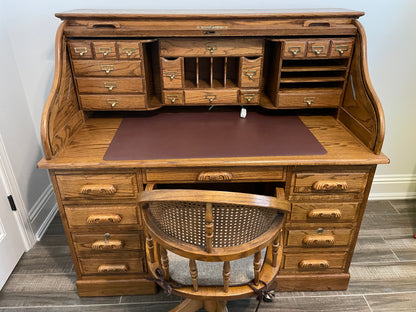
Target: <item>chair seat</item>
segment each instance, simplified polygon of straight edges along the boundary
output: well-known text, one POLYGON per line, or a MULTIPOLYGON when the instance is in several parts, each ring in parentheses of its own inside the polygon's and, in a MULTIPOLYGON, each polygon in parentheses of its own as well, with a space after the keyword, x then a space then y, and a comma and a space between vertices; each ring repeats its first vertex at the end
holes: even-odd
MULTIPOLYGON (((201 286, 223 286, 223 262, 216 262, 196 261, 198 270, 198 284, 201 286)), ((233 261, 230 261, 231 269, 230 285, 232 286, 246 284, 254 279, 254 272, 253 267, 254 255, 253 255, 233 261)), ((192 285, 192 280, 189 271, 189 260, 170 251, 167 251, 169 260, 169 272, 172 279, 182 285, 192 285)), ((267 248, 266 248, 261 251, 262 257, 261 266, 263 263, 267 248)))

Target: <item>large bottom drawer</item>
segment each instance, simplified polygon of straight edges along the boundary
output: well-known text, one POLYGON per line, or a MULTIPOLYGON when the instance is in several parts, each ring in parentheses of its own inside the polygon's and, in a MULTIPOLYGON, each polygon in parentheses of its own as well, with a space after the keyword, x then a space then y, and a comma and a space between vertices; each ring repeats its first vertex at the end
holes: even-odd
POLYGON ((283 263, 282 267, 281 274, 289 273, 290 274, 303 274, 314 273, 312 274, 321 273, 340 273, 344 271, 348 253, 326 253, 318 252, 316 253, 292 253, 285 253, 283 259, 283 263))

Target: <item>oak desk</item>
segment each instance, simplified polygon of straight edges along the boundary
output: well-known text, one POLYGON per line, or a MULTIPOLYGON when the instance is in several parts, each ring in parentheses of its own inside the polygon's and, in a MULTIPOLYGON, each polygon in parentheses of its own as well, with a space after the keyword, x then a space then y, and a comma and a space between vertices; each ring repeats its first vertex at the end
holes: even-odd
MULTIPOLYGON (((56 66, 53 86, 42 116, 41 135, 45 155, 38 166, 49 170, 76 270, 78 291, 81 296, 144 294, 156 292, 155 284, 145 279, 147 272, 141 216, 137 204, 138 195, 147 183, 156 183, 168 188, 230 188, 265 193, 277 186, 283 187, 292 207, 284 228, 284 252, 282 266, 277 279, 278 291, 339 290, 347 288, 349 279, 348 271, 377 163, 386 164, 389 160, 380 152, 384 136, 384 118, 382 109, 368 76, 364 30, 357 20, 364 13, 345 10, 308 10, 302 11, 163 12, 149 11, 76 11, 57 14, 63 21, 56 36, 56 66), (248 108, 247 122, 257 114, 277 120, 296 118, 323 151, 319 153, 247 154, 186 157, 186 150, 171 158, 167 157, 105 156, 125 117, 150 120, 171 114, 198 114, 212 106, 214 114, 235 114, 237 121, 241 105, 248 108)), ((259 134, 253 140, 271 147, 283 137, 259 134)), ((133 134, 153 139, 153 132, 133 134)))

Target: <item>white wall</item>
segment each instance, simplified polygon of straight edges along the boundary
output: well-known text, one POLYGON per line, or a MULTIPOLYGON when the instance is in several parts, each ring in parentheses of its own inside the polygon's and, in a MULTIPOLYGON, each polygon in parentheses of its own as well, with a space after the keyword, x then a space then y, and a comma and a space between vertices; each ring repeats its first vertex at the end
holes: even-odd
POLYGON ((46 172, 34 169, 35 163, 41 157, 39 129, 42 109, 48 95, 52 83, 54 66, 54 40, 59 21, 53 13, 77 9, 211 9, 335 8, 339 7, 365 11, 366 15, 360 19, 366 29, 368 40, 368 57, 372 81, 383 105, 386 117, 386 135, 383 152, 391 158, 391 165, 379 166, 372 193, 373 198, 416 196, 416 146, 414 136, 416 132, 416 107, 413 103, 416 77, 413 72, 416 67, 414 53, 416 49, 416 29, 413 15, 416 10, 416 1, 409 0, 383 1, 342 0, 312 0, 282 1, 222 0, 200 1, 182 0, 172 1, 168 0, 154 1, 121 0, 117 1, 79 0, 65 1, 47 0, 41 1, 3 0, 1 10, 3 12, 1 37, 2 71, 8 75, 6 93, 2 92, 3 101, 1 105, 0 130, 10 150, 16 171, 22 185, 29 209, 46 182, 46 172), (8 115, 4 117, 6 110, 8 115))

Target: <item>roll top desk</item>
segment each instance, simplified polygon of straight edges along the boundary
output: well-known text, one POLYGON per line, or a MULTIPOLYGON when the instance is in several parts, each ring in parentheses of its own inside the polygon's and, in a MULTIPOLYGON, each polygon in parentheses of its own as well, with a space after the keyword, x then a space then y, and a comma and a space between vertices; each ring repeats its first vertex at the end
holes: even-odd
POLYGON ((377 164, 386 164, 389 160, 380 152, 384 136, 384 118, 382 109, 368 77, 365 32, 357 19, 364 13, 347 10, 306 10, 302 11, 157 12, 149 11, 77 11, 55 14, 63 20, 56 37, 56 65, 52 89, 43 112, 41 130, 44 157, 37 166, 49 170, 77 275, 77 285, 80 296, 129 295, 155 293, 156 285, 148 280, 144 236, 138 197, 149 182, 167 188, 223 188, 268 194, 277 186, 285 188, 284 196, 292 205, 285 224, 282 266, 276 280, 279 291, 342 290, 348 287, 350 264, 375 170, 377 164), (285 129, 276 134, 256 131, 265 125, 261 120, 256 124, 253 120, 259 116, 280 125, 292 118, 299 122, 323 150, 316 154, 295 136, 284 143, 276 154, 266 149, 292 135, 285 129), (184 130, 191 138, 199 123, 214 126, 218 123, 210 143, 203 133, 192 146, 175 154, 175 147, 182 142, 180 137, 168 138, 173 147, 164 149, 157 136, 167 136, 187 122, 189 128, 184 130), (158 150, 155 157, 124 155, 124 148, 112 147, 126 118, 141 126, 125 137, 125 147, 140 152, 158 150), (222 141, 244 131, 249 134, 232 142, 244 145, 250 140, 255 143, 241 153, 231 145, 231 154, 218 153, 222 141), (254 130, 234 131, 227 119, 242 125, 239 114, 242 105, 248 110, 246 120, 253 123, 254 130), (285 154, 285 143, 295 151, 285 154), (200 144, 209 153, 195 151, 200 144), (263 155, 256 146, 266 147, 263 155), (203 119, 215 116, 214 121, 203 119), (222 128, 221 122, 230 128, 222 128))

